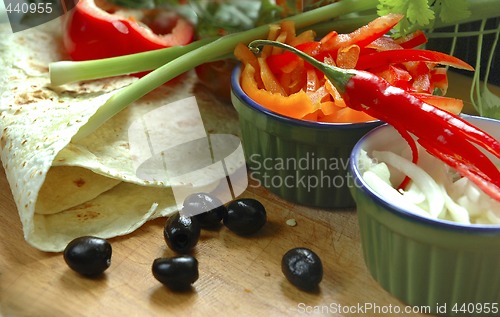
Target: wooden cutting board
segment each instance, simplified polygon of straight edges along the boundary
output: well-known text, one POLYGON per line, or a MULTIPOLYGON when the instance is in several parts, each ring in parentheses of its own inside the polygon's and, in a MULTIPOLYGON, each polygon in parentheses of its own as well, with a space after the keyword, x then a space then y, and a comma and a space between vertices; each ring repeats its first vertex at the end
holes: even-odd
MULTIPOLYGON (((203 231, 195 252, 199 265, 200 277, 190 292, 174 293, 155 280, 150 272, 154 258, 174 255, 165 244, 162 233, 165 218, 151 221, 132 234, 125 237, 112 239, 113 253, 112 264, 102 278, 92 279, 82 278, 67 267, 61 254, 44 253, 33 248, 24 241, 21 225, 4 172, 0 167, 0 316, 157 316, 168 315, 191 316, 282 316, 305 315, 315 311, 318 315, 349 316, 369 316, 378 311, 404 310, 406 306, 386 292, 372 279, 363 262, 356 213, 353 209, 329 211, 298 206, 282 200, 252 182, 243 196, 256 198, 264 204, 268 213, 268 222, 258 235, 245 238, 237 236, 224 227, 214 231, 203 231), (295 288, 283 277, 280 265, 282 256, 287 250, 301 246, 314 250, 321 258, 324 266, 324 278, 317 293, 306 293, 295 288), (298 225, 291 227, 285 222, 294 218, 298 225)), ((467 92, 468 79, 459 77, 459 84, 449 84, 457 92, 467 92)), ((405 316, 428 316, 423 314, 413 313, 405 316)), ((381 313, 376 316, 392 316, 381 313)))
POLYGON ((217 314, 236 316, 288 316, 316 306, 332 311, 338 305, 355 306, 369 304, 400 306, 404 310, 404 305, 380 288, 368 273, 362 259, 356 215, 355 211, 331 211, 310 209, 285 202, 262 188, 250 188, 243 196, 257 198, 267 207, 269 221, 258 235, 247 238, 237 236, 223 227, 213 231, 203 231, 195 252, 199 265, 200 277, 189 293, 175 293, 158 283, 151 274, 151 262, 157 257, 175 255, 167 247, 163 239, 162 230, 165 219, 156 219, 127 237, 112 239, 113 252, 112 265, 101 279, 89 279, 81 277, 67 267, 61 254, 51 254, 37 251, 24 242, 20 222, 2 169, 0 176, 0 311, 5 316, 154 316, 169 314, 211 316, 217 314), (321 257, 324 265, 324 278, 318 293, 307 293, 294 288, 282 275, 280 265, 282 255, 289 249, 298 246, 309 247, 321 257), (296 219, 297 225, 293 227, 286 224, 287 219, 296 219))

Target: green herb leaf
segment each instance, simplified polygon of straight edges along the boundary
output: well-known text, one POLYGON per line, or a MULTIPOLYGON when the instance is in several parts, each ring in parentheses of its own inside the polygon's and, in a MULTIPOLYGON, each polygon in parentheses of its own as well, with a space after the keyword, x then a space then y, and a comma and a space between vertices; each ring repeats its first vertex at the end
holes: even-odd
POLYGON ((427 0, 379 0, 379 4, 377 7, 377 12, 380 16, 392 13, 400 13, 406 16, 400 21, 397 27, 399 33, 404 34, 411 32, 413 29, 427 27, 432 24, 435 18, 435 13, 430 7, 427 0))
POLYGON ((471 11, 469 10, 467 0, 438 0, 434 5, 434 10, 441 20, 441 21, 449 23, 458 22, 466 19, 471 15, 471 11))

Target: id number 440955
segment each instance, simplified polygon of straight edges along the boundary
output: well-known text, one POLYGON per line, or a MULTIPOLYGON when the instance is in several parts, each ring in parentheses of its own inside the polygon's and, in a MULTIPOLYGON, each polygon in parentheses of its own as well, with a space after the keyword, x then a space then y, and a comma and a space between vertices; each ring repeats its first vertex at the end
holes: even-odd
POLYGON ((25 3, 27 2, 20 3, 18 2, 14 4, 11 2, 9 2, 6 7, 6 12, 9 13, 18 13, 23 14, 30 13, 49 14, 53 12, 53 3, 49 2, 45 3, 25 3))
POLYGON ((453 313, 460 313, 481 314, 498 314, 499 312, 499 308, 498 303, 465 303, 461 304, 454 304, 451 309, 453 313))

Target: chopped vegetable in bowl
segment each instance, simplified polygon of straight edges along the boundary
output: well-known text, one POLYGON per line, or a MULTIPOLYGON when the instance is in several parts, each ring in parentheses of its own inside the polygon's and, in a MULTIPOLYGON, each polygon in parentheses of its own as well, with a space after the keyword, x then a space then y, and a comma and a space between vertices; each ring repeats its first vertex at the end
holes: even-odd
MULTIPOLYGON (((452 56, 439 52, 415 48, 426 42, 426 37, 422 32, 417 31, 405 37, 394 38, 386 35, 404 16, 397 14, 389 14, 375 19, 367 24, 349 33, 341 34, 333 30, 319 40, 314 40, 315 32, 310 30, 296 34, 294 24, 288 21, 271 27, 267 40, 285 44, 323 63, 344 69, 355 69, 365 71, 383 79, 393 86, 398 88, 424 102, 456 114, 460 113, 463 107, 463 102, 454 98, 445 97, 448 85, 446 69, 440 64, 468 70, 474 70, 470 65, 452 56)), ((354 109, 348 105, 342 90, 310 62, 305 61, 284 47, 264 47, 256 57, 243 43, 236 47, 234 55, 242 62, 241 86, 251 99, 272 111, 292 118, 313 121, 335 123, 351 123, 371 121, 380 118, 359 109, 354 109)), ((260 42, 264 45, 272 45, 268 42, 260 42)))
POLYGON ((483 192, 466 177, 462 177, 454 170, 419 147, 419 160, 417 164, 411 162, 411 153, 404 151, 400 153, 389 151, 373 151, 370 157, 366 151, 360 151, 359 162, 363 178, 368 185, 376 192, 388 200, 404 206, 410 211, 425 217, 448 220, 465 224, 500 224, 500 202, 495 200, 483 192), (412 180, 405 190, 396 188, 404 176, 409 176, 412 180))
MULTIPOLYGON (((451 305, 459 299, 465 302, 499 302, 500 296, 498 266, 500 259, 500 224, 490 217, 499 210, 498 201, 477 190, 468 178, 461 178, 442 162, 430 155, 421 147, 416 147, 420 155, 417 166, 410 162, 413 152, 407 142, 392 125, 383 125, 370 131, 358 141, 352 152, 349 168, 355 184, 351 189, 356 205, 363 255, 367 268, 374 279, 391 294, 409 305, 433 305, 437 302, 451 305), (476 214, 477 210, 468 206, 469 201, 478 206, 493 203, 490 208, 493 214, 483 209, 482 215, 476 214), (402 192, 397 190, 398 185, 407 175, 412 179, 402 192)), ((500 121, 475 116, 461 115, 462 119, 492 135, 497 140, 500 136, 500 121)), ((485 152, 498 169, 500 159, 485 152)), ((452 312, 446 316, 464 315, 452 312)), ((431 310, 431 315, 440 313, 431 310)))
MULTIPOLYGON (((277 41, 263 40, 255 40, 248 45, 252 49, 258 52, 258 47, 267 45, 287 50, 292 52, 321 71, 336 88, 345 102, 347 107, 363 112, 386 122, 394 127, 407 142, 412 152, 412 162, 418 162, 417 142, 430 153, 458 171, 463 176, 468 178, 495 200, 500 201, 500 171, 485 154, 481 149, 500 159, 500 143, 494 137, 451 112, 445 110, 428 103, 400 87, 394 85, 383 78, 370 72, 354 69, 345 69, 320 61, 309 55, 289 45, 277 41)), ((405 177, 398 188, 405 188, 410 178, 405 177)))

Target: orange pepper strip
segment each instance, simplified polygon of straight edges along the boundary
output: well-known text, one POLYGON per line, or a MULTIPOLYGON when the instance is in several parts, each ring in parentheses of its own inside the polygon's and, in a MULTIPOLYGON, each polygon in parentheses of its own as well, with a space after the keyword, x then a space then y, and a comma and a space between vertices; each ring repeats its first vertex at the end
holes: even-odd
MULTIPOLYGON (((255 54, 249 50, 248 46, 242 43, 239 43, 235 48, 234 54, 237 59, 244 65, 249 64, 258 72, 260 67, 255 54)), ((258 87, 264 87, 264 85, 259 75, 255 79, 258 87)))
MULTIPOLYGON (((277 36, 278 37, 281 30, 281 28, 279 25, 275 24, 271 24, 267 38, 269 40, 276 40, 277 36)), ((260 56, 264 58, 272 54, 273 48, 274 47, 268 46, 264 47, 263 48, 260 55, 260 56)))
POLYGON ((294 69, 290 74, 290 83, 289 85, 290 93, 295 93, 303 89, 307 83, 306 76, 304 76, 304 68, 302 63, 301 65, 303 66, 299 66, 294 69))
POLYGON ((276 93, 272 93, 263 89, 259 89, 255 80, 255 69, 248 63, 243 69, 241 76, 241 84, 243 91, 245 91, 251 99, 260 104, 264 107, 274 112, 290 117, 301 119, 315 110, 310 100, 304 91, 300 91, 297 93, 286 96, 276 93))
POLYGON ((234 54, 235 56, 241 63, 246 64, 251 64, 254 68, 258 68, 258 64, 256 55, 248 48, 248 46, 242 43, 240 43, 235 47, 234 54))
POLYGON ((320 108, 323 114, 326 116, 333 114, 337 109, 335 108, 337 108, 334 102, 332 101, 324 101, 323 103, 322 101, 320 108))
POLYGON ((333 99, 337 107, 341 108, 345 108, 346 106, 345 102, 338 91, 328 79, 325 83, 325 87, 327 91, 328 92, 329 92, 333 99))
MULTIPOLYGON (((290 43, 293 38, 295 38, 295 26, 294 22, 290 21, 285 21, 281 23, 280 24, 281 31, 280 34, 276 37, 276 41, 278 41, 284 43, 290 43)), ((283 53, 283 49, 277 47, 273 47, 271 55, 275 55, 283 53)))
POLYGON ((309 42, 313 42, 315 38, 316 35, 314 31, 310 30, 303 32, 291 39, 290 40, 288 44, 292 46, 297 46, 297 45, 309 42))
POLYGON ((260 76, 263 83, 265 89, 270 92, 273 93, 278 93, 285 96, 287 95, 282 87, 270 69, 268 65, 265 60, 265 59, 259 57, 257 60, 260 67, 260 76))
POLYGON ((318 77, 314 69, 310 69, 306 70, 306 76, 307 80, 306 91, 309 92, 313 92, 319 89, 320 85, 321 85, 318 77))
POLYGON ((356 65, 358 60, 359 56, 361 50, 359 46, 354 44, 340 49, 338 51, 336 62, 337 62, 337 66, 342 68, 349 69, 355 68, 356 65))
POLYGON ((339 123, 354 123, 370 121, 376 119, 365 113, 361 111, 357 111, 347 107, 343 108, 340 108, 332 113, 333 114, 325 116, 320 119, 324 122, 339 123))
POLYGON ((316 109, 320 109, 323 107, 323 103, 326 102, 331 102, 331 99, 329 94, 326 90, 324 86, 319 87, 321 88, 314 90, 316 91, 307 91, 307 93, 313 105, 316 109))
POLYGON ((460 114, 463 108, 463 100, 459 99, 448 97, 434 95, 418 93, 411 93, 413 95, 426 103, 447 111, 452 113, 456 115, 460 114))

